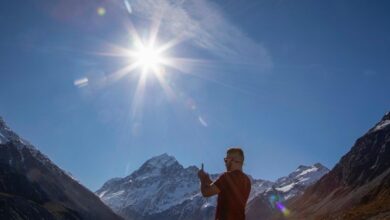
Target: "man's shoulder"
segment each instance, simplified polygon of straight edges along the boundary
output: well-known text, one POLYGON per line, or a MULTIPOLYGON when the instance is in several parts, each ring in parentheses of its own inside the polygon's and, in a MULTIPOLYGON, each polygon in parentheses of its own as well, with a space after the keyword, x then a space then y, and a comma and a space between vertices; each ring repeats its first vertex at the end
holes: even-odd
POLYGON ((250 180, 249 176, 242 171, 240 170, 234 170, 232 171, 226 171, 220 174, 218 178, 218 179, 220 178, 233 177, 237 177, 247 179, 249 182, 250 180))
POLYGON ((242 171, 240 170, 232 170, 234 171, 230 171, 223 173, 226 175, 237 177, 243 178, 248 180, 249 182, 250 180, 249 176, 242 171))
POLYGON ((224 173, 229 173, 237 175, 242 175, 247 177, 247 173, 246 175, 242 170, 234 170, 232 171, 228 171, 224 173))

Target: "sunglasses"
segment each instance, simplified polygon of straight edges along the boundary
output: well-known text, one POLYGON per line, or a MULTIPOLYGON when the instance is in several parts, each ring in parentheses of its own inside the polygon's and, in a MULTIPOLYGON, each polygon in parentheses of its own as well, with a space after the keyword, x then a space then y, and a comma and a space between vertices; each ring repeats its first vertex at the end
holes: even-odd
POLYGON ((224 162, 227 163, 228 161, 237 162, 235 163, 240 163, 243 161, 236 160, 233 158, 224 158, 224 162))

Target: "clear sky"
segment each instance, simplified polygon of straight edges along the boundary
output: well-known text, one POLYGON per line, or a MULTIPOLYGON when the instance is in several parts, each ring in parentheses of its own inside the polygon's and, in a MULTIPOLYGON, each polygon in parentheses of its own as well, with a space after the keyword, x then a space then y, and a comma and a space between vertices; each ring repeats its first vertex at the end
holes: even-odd
POLYGON ((390 1, 287 1, 186 0, 155 1, 143 0, 93 0, 89 1, 69 0, 14 0, 2 2, 0 9, 0 114, 11 128, 33 144, 59 166, 70 172, 83 184, 94 191, 110 178, 126 176, 151 157, 164 153, 175 156, 184 166, 205 164, 206 171, 215 173, 224 171, 223 157, 228 146, 241 145, 246 153, 245 171, 256 178, 274 180, 293 171, 300 164, 309 165, 319 161, 331 169, 360 136, 375 124, 390 108, 390 1), (166 62, 158 64, 157 71, 143 71, 143 66, 130 68, 140 57, 131 55, 138 41, 148 43, 152 36, 156 36, 156 48, 166 48, 161 56, 166 62))

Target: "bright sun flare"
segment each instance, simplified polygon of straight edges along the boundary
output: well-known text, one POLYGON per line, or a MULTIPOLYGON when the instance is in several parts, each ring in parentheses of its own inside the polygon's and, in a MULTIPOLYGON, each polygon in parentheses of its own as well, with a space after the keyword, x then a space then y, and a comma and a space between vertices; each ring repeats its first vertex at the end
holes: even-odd
MULTIPOLYGON (((204 63, 201 60, 171 56, 175 54, 172 48, 184 40, 181 36, 169 40, 161 45, 157 37, 159 22, 156 23, 150 31, 150 35, 149 39, 141 39, 136 29, 132 27, 130 31, 131 36, 128 48, 115 45, 113 45, 112 52, 102 52, 97 54, 112 56, 118 56, 126 60, 127 64, 109 75, 106 80, 118 80, 130 74, 135 73, 138 77, 138 82, 136 86, 132 106, 132 118, 138 120, 142 119, 142 112, 143 99, 147 82, 151 74, 153 76, 151 80, 157 80, 164 92, 166 94, 170 101, 177 100, 177 94, 180 94, 180 97, 184 96, 182 92, 179 93, 172 88, 175 84, 171 82, 170 75, 171 77, 170 71, 174 71, 180 73, 189 73, 191 67, 200 63, 204 63)), ((75 85, 81 87, 88 84, 88 80, 86 77, 75 82, 75 85)), ((198 120, 204 127, 208 126, 206 121, 201 115, 197 115, 198 120)), ((196 111, 196 104, 191 104, 191 110, 196 111)))
POLYGON ((157 48, 152 45, 147 46, 140 44, 142 45, 138 45, 137 50, 134 51, 133 58, 135 61, 136 65, 142 68, 144 73, 148 73, 151 69, 154 73, 158 73, 162 66, 164 62, 164 57, 161 51, 161 49, 157 48))
POLYGON ((158 63, 159 65, 161 61, 161 57, 157 50, 156 50, 153 48, 143 48, 138 52, 137 57, 138 61, 137 62, 141 65, 146 68, 157 67, 158 63))

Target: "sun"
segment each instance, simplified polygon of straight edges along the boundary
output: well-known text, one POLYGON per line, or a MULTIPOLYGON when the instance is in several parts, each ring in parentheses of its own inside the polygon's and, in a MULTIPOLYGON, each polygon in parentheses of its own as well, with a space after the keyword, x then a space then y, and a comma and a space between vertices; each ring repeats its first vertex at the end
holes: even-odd
POLYGON ((161 68, 163 67, 166 60, 166 58, 163 53, 162 49, 157 47, 153 44, 146 45, 140 42, 136 43, 136 47, 133 51, 131 58, 137 67, 142 69, 142 72, 146 74, 152 72, 156 74, 160 72, 161 68))
POLYGON ((162 62, 163 58, 161 53, 155 48, 150 46, 146 47, 143 47, 136 51, 136 57, 137 61, 135 62, 139 63, 140 66, 147 69, 154 69, 163 63, 162 62))

